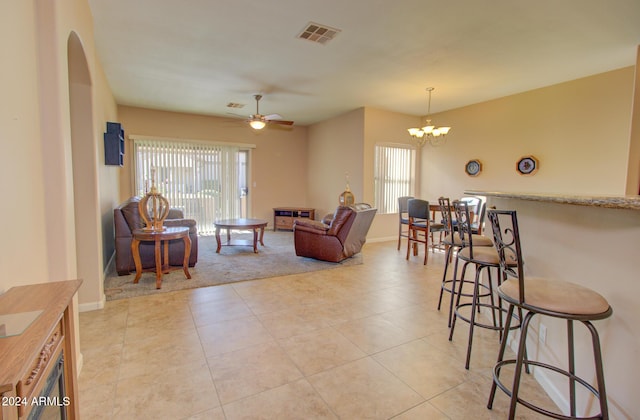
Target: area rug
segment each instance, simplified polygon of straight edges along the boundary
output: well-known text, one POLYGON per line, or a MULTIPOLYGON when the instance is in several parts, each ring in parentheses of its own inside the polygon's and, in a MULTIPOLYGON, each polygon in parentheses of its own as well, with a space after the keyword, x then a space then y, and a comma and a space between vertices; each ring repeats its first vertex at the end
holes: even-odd
MULTIPOLYGON (((186 289, 211 286, 242 281, 330 269, 353 265, 362 264, 362 254, 358 254, 339 263, 334 263, 296 256, 291 232, 277 232, 267 231, 264 237, 264 246, 258 245, 258 253, 254 253, 251 246, 223 246, 220 254, 216 253, 216 241, 214 236, 202 236, 198 238, 198 261, 195 267, 189 269, 193 279, 187 280, 182 270, 176 270, 164 275, 161 289, 155 289, 155 272, 144 272, 137 285, 132 283, 136 273, 120 277, 115 272, 109 274, 105 280, 105 294, 108 301, 186 289)), ((232 232, 232 239, 251 239, 251 233, 238 233, 232 232)))

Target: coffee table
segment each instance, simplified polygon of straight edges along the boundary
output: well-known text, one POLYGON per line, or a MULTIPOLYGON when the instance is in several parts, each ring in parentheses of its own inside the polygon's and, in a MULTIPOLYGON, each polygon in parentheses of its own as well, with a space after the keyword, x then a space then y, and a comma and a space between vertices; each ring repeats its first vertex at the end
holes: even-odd
POLYGON ((133 237, 131 244, 131 248, 134 260, 136 271, 136 275, 134 279, 134 284, 138 283, 143 271, 150 271, 148 270, 143 270, 139 250, 139 243, 142 241, 153 241, 155 245, 155 258, 156 288, 160 290, 161 286, 163 273, 168 273, 170 269, 169 265, 168 240, 183 239, 185 252, 183 262, 183 270, 187 279, 192 279, 188 269, 189 260, 191 249, 191 240, 189 236, 189 227, 166 227, 165 231, 149 231, 142 229, 137 229, 132 232, 133 237), (161 245, 164 240, 164 259, 161 250, 161 245))
POLYGON ((236 219, 228 219, 215 222, 215 235, 217 243, 217 248, 216 253, 220 253, 222 246, 253 246, 254 253, 258 252, 257 246, 258 240, 263 247, 264 245, 263 239, 264 231, 268 221, 261 219, 256 219, 238 218, 236 219), (253 241, 243 240, 237 240, 231 241, 231 230, 248 230, 253 230, 253 241), (227 232, 227 239, 225 243, 221 242, 220 231, 225 228, 227 232))

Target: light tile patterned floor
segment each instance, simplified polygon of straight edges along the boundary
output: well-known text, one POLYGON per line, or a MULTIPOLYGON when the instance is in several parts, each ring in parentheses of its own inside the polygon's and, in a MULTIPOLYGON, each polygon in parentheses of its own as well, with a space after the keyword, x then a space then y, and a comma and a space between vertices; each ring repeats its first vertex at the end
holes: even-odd
MULTIPOLYGON (((84 363, 80 378, 80 406, 82 419, 394 419, 506 419, 508 398, 499 391, 492 411, 485 407, 491 383, 491 371, 499 344, 496 332, 476 328, 470 370, 463 369, 469 325, 459 321, 452 341, 448 341, 447 310, 436 311, 444 260, 442 253, 430 254, 429 265, 424 267, 420 255, 407 261, 394 242, 366 244, 363 265, 109 302, 103 310, 80 314, 80 337, 84 363)), ((553 406, 531 377, 526 375, 524 389, 530 399, 553 406)), ((518 408, 518 418, 539 418, 525 408, 518 408)))

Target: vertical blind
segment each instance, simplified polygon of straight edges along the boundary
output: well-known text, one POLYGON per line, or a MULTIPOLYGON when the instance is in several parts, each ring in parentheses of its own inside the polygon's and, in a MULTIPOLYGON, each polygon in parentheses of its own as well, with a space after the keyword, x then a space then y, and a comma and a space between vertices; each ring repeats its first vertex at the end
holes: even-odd
POLYGON ((241 206, 240 202, 243 192, 239 184, 240 170, 246 170, 240 161, 239 147, 213 144, 134 139, 135 181, 135 188, 137 195, 144 196, 151 186, 153 172, 156 187, 169 202, 171 207, 181 208, 186 218, 191 218, 197 220, 198 232, 202 234, 212 234, 215 229, 214 224, 216 220, 241 217, 241 206))
POLYGON ((410 146, 396 145, 375 145, 375 151, 374 174, 374 200, 379 213, 398 213, 398 197, 414 195, 415 183, 415 149, 410 146))

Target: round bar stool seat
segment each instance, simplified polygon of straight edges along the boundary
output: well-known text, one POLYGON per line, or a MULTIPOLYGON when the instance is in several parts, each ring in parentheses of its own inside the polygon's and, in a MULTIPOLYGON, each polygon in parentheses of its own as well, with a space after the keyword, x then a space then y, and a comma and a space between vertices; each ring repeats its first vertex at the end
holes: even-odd
MULTIPOLYGON (((543 278, 533 278, 525 277, 526 287, 526 302, 520 305, 523 309, 535 311, 539 313, 554 316, 558 314, 564 314, 568 316, 577 317, 585 316, 592 320, 603 319, 611 315, 611 309, 606 299, 596 292, 588 288, 573 283, 543 278)), ((517 279, 507 279, 499 288, 500 294, 505 301, 516 304, 519 296, 519 284, 517 279)))

